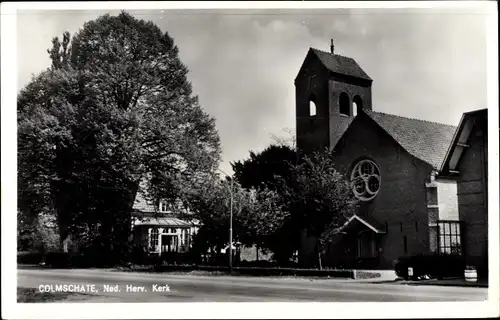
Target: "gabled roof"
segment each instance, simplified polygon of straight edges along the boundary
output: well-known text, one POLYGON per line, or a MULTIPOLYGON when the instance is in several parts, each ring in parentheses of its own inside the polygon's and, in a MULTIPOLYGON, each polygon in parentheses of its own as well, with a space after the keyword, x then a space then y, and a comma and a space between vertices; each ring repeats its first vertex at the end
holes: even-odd
POLYGON ((422 120, 410 118, 367 110, 362 111, 367 115, 395 140, 401 147, 413 156, 431 165, 436 169, 440 168, 456 129, 455 126, 422 120))
POLYGON ((140 217, 148 216, 152 216, 172 214, 174 212, 182 211, 186 211, 181 200, 179 199, 175 201, 168 203, 169 207, 168 211, 164 212, 160 212, 159 204, 154 204, 153 202, 146 199, 141 191, 139 190, 136 195, 134 203, 132 207, 132 214, 136 216, 142 216, 140 217))
POLYGON ((357 215, 353 215, 336 231, 340 232, 347 231, 349 226, 350 226, 357 222, 363 225, 367 228, 371 230, 376 233, 385 233, 385 230, 381 226, 374 218, 366 216, 361 217, 357 215))
POLYGON ((158 205, 154 205, 151 201, 147 201, 144 197, 140 191, 138 191, 132 209, 133 211, 144 212, 157 212, 159 208, 158 209, 158 205))
POLYGON ((367 80, 372 80, 362 69, 357 63, 354 59, 336 54, 334 54, 313 48, 309 48, 318 58, 326 68, 332 72, 340 74, 354 77, 367 80))
POLYGON ((467 144, 474 125, 474 120, 478 117, 487 117, 487 109, 474 110, 476 111, 465 112, 462 116, 458 126, 455 132, 446 154, 440 167, 439 166, 440 171, 446 174, 451 172, 449 171, 455 171, 459 161, 465 148, 467 148, 467 144))

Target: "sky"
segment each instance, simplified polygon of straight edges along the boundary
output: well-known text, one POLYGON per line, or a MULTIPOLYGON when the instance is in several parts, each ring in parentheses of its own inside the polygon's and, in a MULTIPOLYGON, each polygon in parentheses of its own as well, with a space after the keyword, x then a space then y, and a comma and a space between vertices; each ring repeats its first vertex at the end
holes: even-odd
MULTIPOLYGON (((271 10, 128 10, 137 18, 153 21, 173 38, 179 49, 180 58, 190 69, 188 76, 204 110, 215 118, 223 149, 221 169, 229 174, 233 173, 229 162, 247 158, 250 150, 259 152, 274 142, 273 136, 290 137, 286 130, 295 128, 295 90, 293 82, 310 46, 329 52, 330 39, 334 40, 336 53, 353 58, 373 80, 372 91, 373 110, 448 124, 457 125, 463 112, 486 107, 486 49, 486 14, 470 9, 343 9, 271 10)), ((51 45, 51 39, 67 31, 73 34, 83 27, 84 22, 92 20, 105 13, 116 15, 118 11, 75 10, 71 11, 23 11, 18 13, 17 26, 18 90, 29 82, 32 74, 36 74, 51 65, 46 51, 51 45)))

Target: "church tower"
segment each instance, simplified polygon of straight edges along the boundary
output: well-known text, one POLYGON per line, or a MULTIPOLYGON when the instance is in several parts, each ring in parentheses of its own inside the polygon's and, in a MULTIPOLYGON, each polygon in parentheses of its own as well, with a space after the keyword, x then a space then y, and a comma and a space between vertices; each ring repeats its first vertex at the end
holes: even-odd
POLYGON ((310 48, 295 80, 296 96, 296 127, 297 147, 301 153, 309 153, 318 150, 323 150, 327 147, 331 150, 336 144, 356 115, 363 109, 372 110, 371 91, 372 80, 352 58, 345 57, 334 53, 333 39, 329 52, 310 48))

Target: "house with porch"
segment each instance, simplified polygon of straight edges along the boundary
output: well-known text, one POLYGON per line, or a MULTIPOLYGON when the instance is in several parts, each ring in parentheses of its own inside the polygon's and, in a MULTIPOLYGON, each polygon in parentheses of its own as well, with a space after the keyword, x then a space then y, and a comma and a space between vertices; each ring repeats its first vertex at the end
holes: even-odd
POLYGON ((193 237, 199 228, 196 222, 189 222, 177 218, 175 213, 184 210, 180 201, 172 204, 165 201, 161 201, 157 204, 147 200, 140 192, 138 192, 133 206, 132 215, 132 223, 134 242, 139 245, 144 245, 149 253, 161 255, 167 253, 186 253, 190 250, 193 237))
MULTIPOLYGON (((336 54, 332 43, 330 52, 310 48, 295 80, 296 96, 296 132, 298 152, 303 154, 327 150, 333 154, 337 169, 350 181, 353 192, 360 201, 354 216, 345 217, 345 221, 323 255, 326 262, 333 266, 348 268, 369 268, 392 269, 398 257, 430 253, 463 255, 464 251, 463 233, 473 222, 465 215, 459 215, 459 185, 454 177, 440 174, 443 163, 450 153, 449 149, 456 137, 457 127, 449 125, 374 111, 371 90, 373 81, 354 59, 336 54)), ((303 232, 299 254, 299 263, 304 266, 312 265, 317 259, 316 239, 303 232)))

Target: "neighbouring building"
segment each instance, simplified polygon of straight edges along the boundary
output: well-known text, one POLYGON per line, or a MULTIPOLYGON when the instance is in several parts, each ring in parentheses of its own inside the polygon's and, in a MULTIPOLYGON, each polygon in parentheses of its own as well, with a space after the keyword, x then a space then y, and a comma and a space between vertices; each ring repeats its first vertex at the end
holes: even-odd
POLYGON ((199 228, 195 223, 188 222, 175 217, 177 216, 173 213, 183 209, 180 203, 171 204, 162 200, 156 204, 146 200, 142 194, 138 191, 132 212, 132 219, 133 235, 135 243, 140 245, 143 244, 149 253, 156 253, 160 255, 163 253, 187 253, 191 247, 192 238, 199 228))
MULTIPOLYGON (((325 254, 325 260, 332 265, 351 268, 379 268, 392 269, 398 257, 424 253, 479 254, 486 238, 482 236, 481 241, 475 236, 464 242, 465 229, 477 234, 481 227, 473 226, 476 220, 486 221, 482 212, 480 218, 471 216, 474 209, 465 209, 467 200, 462 200, 465 195, 464 190, 468 171, 463 169, 462 182, 447 174, 440 174, 445 160, 457 148, 456 135, 461 129, 454 126, 374 111, 372 107, 372 80, 353 59, 336 54, 332 43, 330 52, 310 48, 295 80, 296 94, 296 130, 298 151, 305 154, 315 151, 328 150, 333 153, 337 169, 351 181, 353 191, 360 201, 356 214, 351 217, 345 217, 345 223, 325 254)), ((299 253, 299 263, 305 266, 313 264, 317 261, 316 240, 304 232, 299 253)), ((464 153, 462 162, 472 171, 469 158, 481 156, 464 153)))
POLYGON ((458 211, 460 220, 466 222, 461 230, 463 234, 463 251, 467 264, 477 266, 480 274, 484 276, 488 273, 488 168, 488 150, 487 109, 483 109, 464 113, 441 167, 439 175, 457 181, 458 211))

